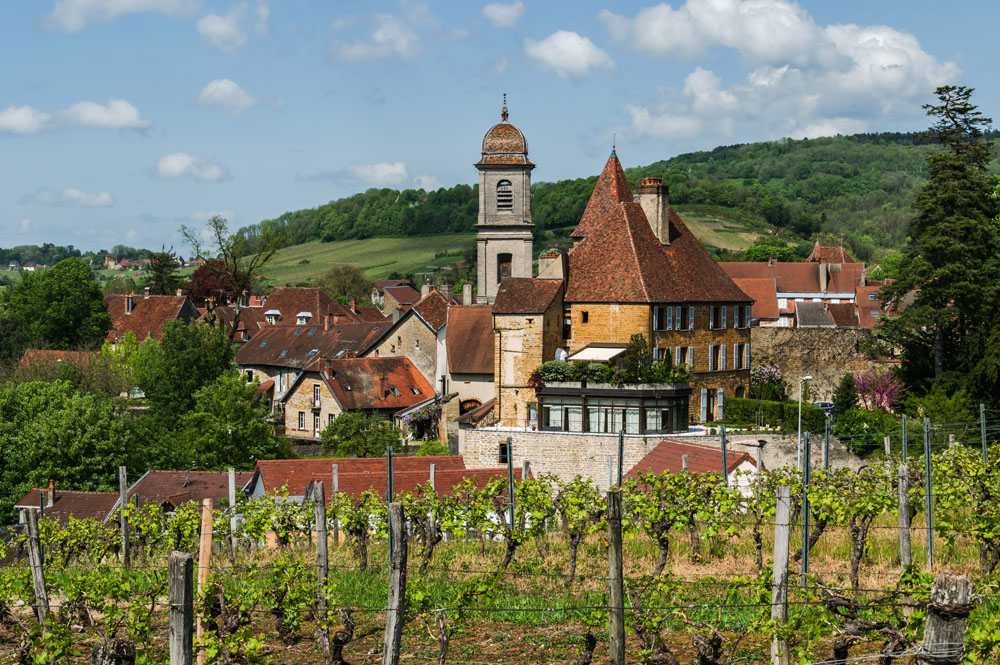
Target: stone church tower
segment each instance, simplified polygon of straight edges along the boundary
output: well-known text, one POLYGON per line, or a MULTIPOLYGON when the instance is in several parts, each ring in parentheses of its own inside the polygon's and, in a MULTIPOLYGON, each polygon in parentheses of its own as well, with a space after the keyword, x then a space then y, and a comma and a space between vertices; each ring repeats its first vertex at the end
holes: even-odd
POLYGON ((530 173, 535 166, 528 158, 527 142, 522 132, 508 121, 505 95, 501 122, 490 129, 483 138, 481 160, 475 165, 479 171, 479 203, 477 248, 478 252, 477 303, 493 304, 500 282, 505 277, 532 277, 532 240, 530 173))

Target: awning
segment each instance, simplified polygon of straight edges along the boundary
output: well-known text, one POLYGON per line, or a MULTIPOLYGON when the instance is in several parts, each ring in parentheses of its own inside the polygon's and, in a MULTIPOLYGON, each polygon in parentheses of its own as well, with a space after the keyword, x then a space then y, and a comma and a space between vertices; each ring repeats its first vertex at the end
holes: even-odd
POLYGON ((624 354, 626 346, 625 344, 591 344, 571 355, 566 359, 571 362, 576 361, 608 362, 624 354))

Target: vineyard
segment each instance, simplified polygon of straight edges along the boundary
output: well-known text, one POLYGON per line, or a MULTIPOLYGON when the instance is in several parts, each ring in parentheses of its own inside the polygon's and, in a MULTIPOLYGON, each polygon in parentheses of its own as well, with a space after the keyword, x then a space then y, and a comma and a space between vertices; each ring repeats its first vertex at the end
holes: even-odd
POLYGON ((165 663, 176 640, 168 626, 180 606, 169 570, 192 554, 199 582, 193 596, 194 652, 203 663, 574 663, 605 662, 616 639, 616 616, 623 617, 625 662, 723 664, 771 662, 772 640, 785 645, 794 663, 995 662, 1000 658, 1000 603, 995 589, 1000 556, 1000 445, 986 451, 958 446, 935 453, 929 466, 889 457, 857 470, 780 470, 752 475, 742 492, 715 474, 648 474, 604 496, 586 479, 564 482, 545 474, 515 483, 512 502, 504 479, 479 484, 469 479, 448 493, 437 493, 430 483, 395 497, 391 512, 383 495, 370 490, 359 496, 330 492, 326 500, 297 502, 281 495, 252 498, 210 512, 190 502, 167 516, 158 505, 126 507, 127 547, 120 526, 81 519, 61 524, 27 511, 28 528, 0 550, 0 663, 165 663), (935 572, 965 574, 975 582, 973 598, 957 608, 930 601, 935 572), (928 616, 936 612, 969 620, 963 642, 927 643, 928 616), (787 553, 787 603, 775 600, 776 564, 787 553), (397 623, 402 636, 392 644, 386 623, 397 623), (933 532, 927 532, 927 503, 933 508, 933 532), (616 603, 615 584, 621 579, 622 596, 616 603))

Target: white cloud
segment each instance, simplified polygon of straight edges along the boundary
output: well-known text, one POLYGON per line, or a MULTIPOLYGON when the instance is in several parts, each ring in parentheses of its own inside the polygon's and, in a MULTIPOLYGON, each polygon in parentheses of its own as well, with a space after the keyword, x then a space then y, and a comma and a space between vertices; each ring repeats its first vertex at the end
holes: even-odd
POLYGON ((211 81, 201 91, 196 103, 201 106, 218 107, 233 116, 238 116, 258 103, 258 100, 230 79, 226 78, 211 81))
POLYGON ((247 41, 247 36, 241 26, 246 16, 248 6, 246 2, 242 2, 233 6, 226 15, 209 14, 199 19, 196 25, 197 32, 214 47, 224 53, 232 53, 239 49, 247 41))
POLYGON ((421 188, 428 192, 435 191, 443 186, 441 182, 435 177, 431 175, 423 174, 414 177, 413 180, 415 185, 419 188, 421 188))
POLYGON ((165 155, 158 160, 155 169, 155 175, 163 179, 173 179, 188 177, 206 182, 218 182, 230 179, 230 175, 226 167, 213 158, 206 158, 183 152, 177 152, 165 155))
POLYGON ((23 233, 27 233, 31 227, 32 221, 30 218, 22 218, 19 224, 20 232, 23 233))
POLYGON ((47 188, 43 188, 22 196, 19 203, 26 204, 46 205, 56 207, 108 207, 114 205, 115 199, 109 192, 89 193, 73 188, 68 188, 61 191, 47 188))
POLYGON ((181 15, 197 11, 200 6, 199 0, 56 0, 52 13, 48 15, 47 20, 50 25, 68 32, 77 32, 90 24, 109 22, 123 15, 144 12, 158 13, 170 16, 181 15))
POLYGON ((0 131, 18 134, 32 134, 52 128, 50 114, 38 110, 26 105, 19 107, 11 106, 0 112, 0 131))
POLYGON ((554 72, 562 78, 581 77, 587 75, 594 69, 612 67, 614 63, 609 56, 589 39, 574 32, 560 30, 537 42, 526 38, 524 48, 528 56, 540 62, 542 66, 554 72))
MULTIPOLYGON (((201 210, 192 212, 188 217, 188 220, 194 222, 205 222, 213 217, 218 216, 229 221, 235 219, 236 215, 234 211, 230 209, 225 209, 221 210, 201 210)), ((209 236, 202 239, 211 239, 211 233, 209 230, 209 236)))
POLYGON ((409 176, 404 162, 398 160, 397 162, 361 163, 352 163, 345 168, 342 174, 343 179, 353 183, 383 187, 400 184, 408 180, 409 176))
POLYGON ((19 107, 12 106, 0 112, 0 131, 19 134, 32 134, 47 130, 52 130, 64 127, 86 127, 116 129, 140 129, 148 127, 152 122, 142 116, 137 108, 124 99, 110 99, 106 105, 88 101, 79 102, 67 108, 50 113, 41 111, 27 105, 19 107))
POLYGON ((630 115, 632 135, 637 138, 641 136, 649 136, 672 139, 681 138, 698 133, 702 127, 701 121, 697 117, 681 115, 672 115, 668 113, 652 113, 646 108, 627 104, 625 111, 630 115))
POLYGON ((395 57, 406 59, 414 57, 420 51, 420 38, 405 22, 389 14, 378 14, 375 19, 375 28, 369 40, 350 43, 340 44, 334 51, 335 55, 342 60, 349 61, 380 59, 395 57))
POLYGON ((256 7, 257 22, 255 26, 255 29, 258 34, 265 37, 269 31, 269 26, 270 8, 267 2, 263 0, 258 0, 256 7))
POLYGON ((499 3, 491 3, 484 6, 482 10, 482 15, 490 21, 495 26, 499 28, 511 28, 516 24, 523 14, 525 9, 524 4, 521 0, 509 4, 499 3))
POLYGON ((149 120, 143 117, 137 108, 123 99, 112 99, 105 105, 87 101, 76 103, 64 111, 57 113, 57 117, 63 124, 76 126, 119 129, 139 129, 147 127, 151 124, 149 120))

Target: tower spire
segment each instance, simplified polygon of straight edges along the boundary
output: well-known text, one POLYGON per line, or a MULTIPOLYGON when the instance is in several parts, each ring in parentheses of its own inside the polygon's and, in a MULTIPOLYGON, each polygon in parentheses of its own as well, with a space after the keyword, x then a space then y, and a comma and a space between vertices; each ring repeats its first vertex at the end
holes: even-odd
POLYGON ((503 105, 501 115, 503 123, 508 120, 508 111, 506 103, 506 93, 503 93, 503 105))
POLYGON ((616 134, 613 134, 613 144, 611 156, 617 158, 616 151, 616 134))

